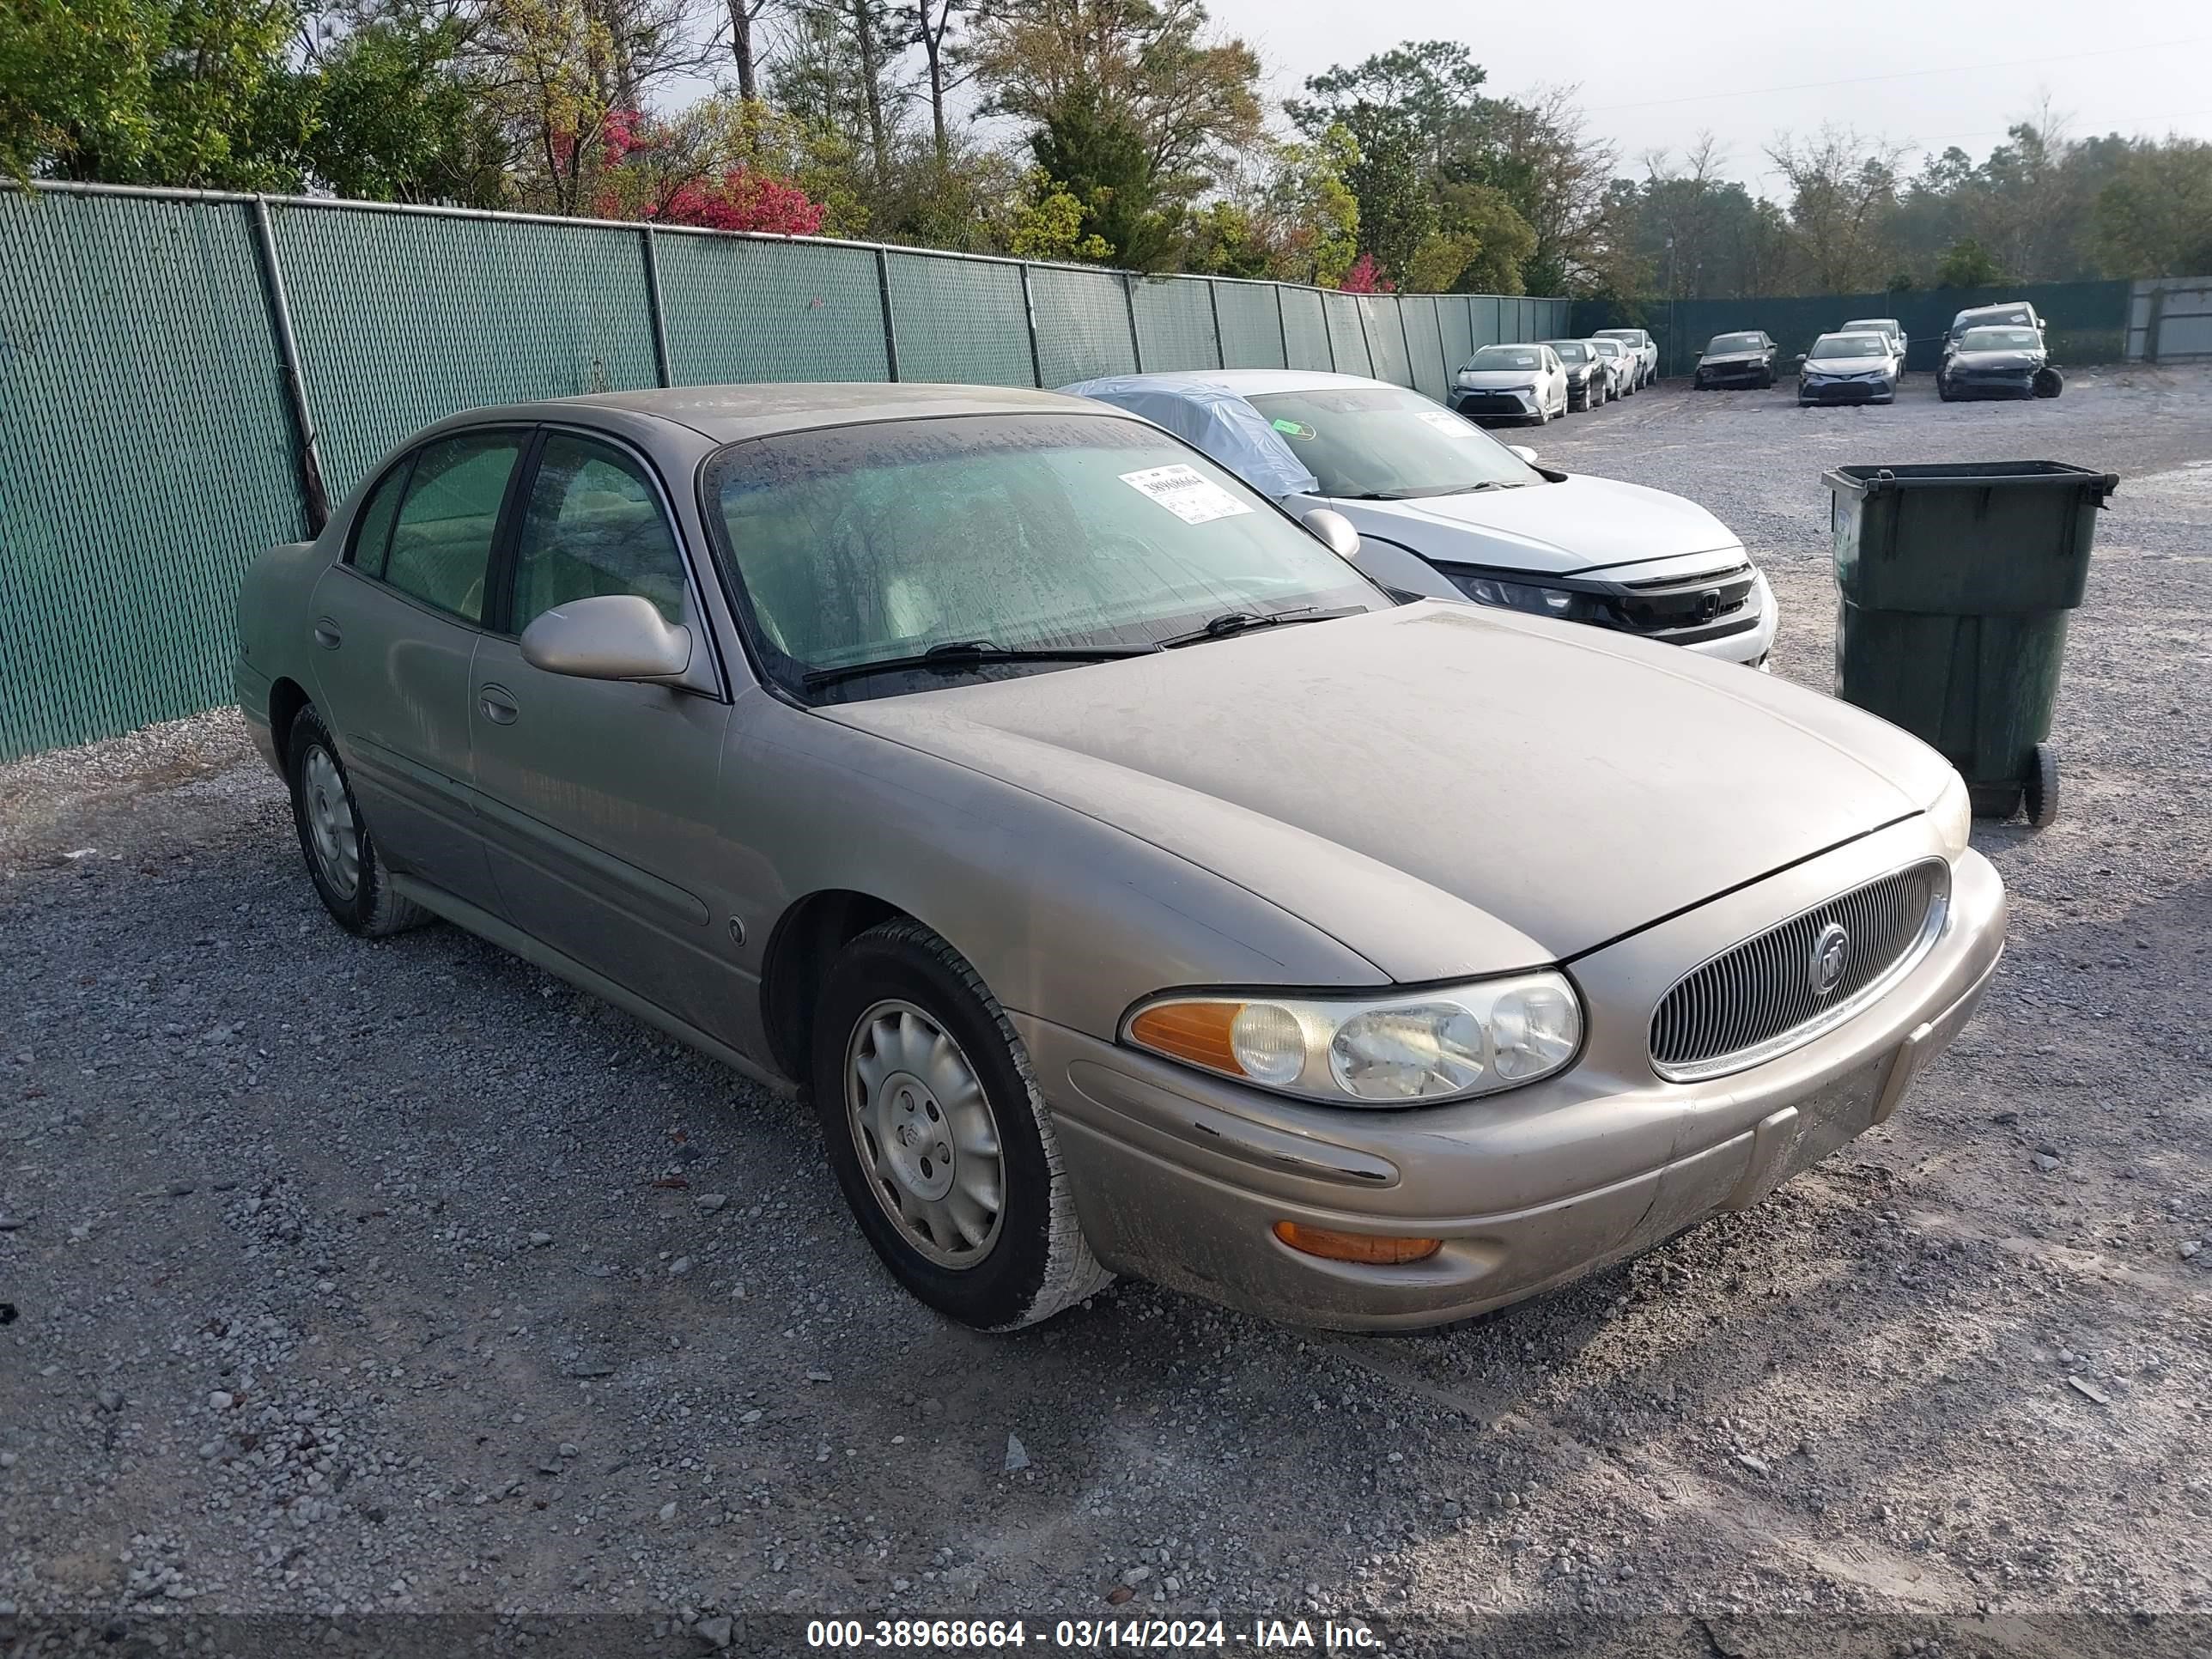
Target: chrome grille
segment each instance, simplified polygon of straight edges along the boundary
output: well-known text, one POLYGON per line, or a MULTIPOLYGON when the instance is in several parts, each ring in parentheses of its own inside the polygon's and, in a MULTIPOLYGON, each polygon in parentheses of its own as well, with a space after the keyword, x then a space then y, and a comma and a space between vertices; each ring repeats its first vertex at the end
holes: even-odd
POLYGON ((1744 1068, 1793 1048, 1840 1024, 1916 961, 1939 933, 1948 901, 1948 868, 1942 860, 1929 860, 1887 876, 1828 901, 1726 950, 1683 976, 1662 999, 1651 1020, 1650 1044, 1653 1067, 1662 1077, 1685 1082, 1744 1068), (1831 927, 1841 927, 1850 941, 1840 975, 1826 992, 1817 985, 1816 952, 1831 927))

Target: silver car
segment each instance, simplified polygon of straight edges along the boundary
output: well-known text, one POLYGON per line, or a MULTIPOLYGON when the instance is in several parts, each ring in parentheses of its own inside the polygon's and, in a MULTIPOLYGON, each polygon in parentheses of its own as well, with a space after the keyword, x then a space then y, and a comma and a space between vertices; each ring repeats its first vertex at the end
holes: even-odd
POLYGON ((316 540, 263 555, 240 595, 237 694, 263 752, 289 781, 308 876, 341 926, 372 936, 441 915, 612 1001, 772 1087, 809 1093, 852 1212, 891 1273, 932 1307, 981 1328, 1036 1321, 1129 1273, 1290 1321, 1353 1328, 1435 1323, 1516 1300, 1744 1204, 1890 1114, 1979 998, 2002 948, 2002 888, 1967 842, 1968 799, 1955 772, 1912 738, 1835 701, 1644 641, 1465 605, 1394 603, 1345 561, 1349 527, 1324 512, 1307 529, 1168 433, 1097 403, 983 387, 842 386, 689 388, 477 410, 434 425, 379 464, 316 540), (1744 787, 1713 790, 1713 755, 1744 787))

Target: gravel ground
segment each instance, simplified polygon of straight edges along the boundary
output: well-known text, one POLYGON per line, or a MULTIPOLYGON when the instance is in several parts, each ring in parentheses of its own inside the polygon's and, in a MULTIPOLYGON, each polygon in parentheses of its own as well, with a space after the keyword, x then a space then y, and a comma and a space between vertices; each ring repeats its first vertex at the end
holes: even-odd
POLYGON ((1923 375, 1894 409, 1796 410, 1786 394, 1649 392, 1536 435, 1548 461, 1681 490, 1743 532, 1785 606, 1779 671, 1825 686, 1832 639, 1822 468, 1835 462, 2051 456, 2122 474, 2073 642, 2059 722, 2067 804, 2053 829, 1979 828, 2014 896, 2012 951, 1981 1016, 1894 1119, 1770 1199, 1563 1292, 1449 1331, 1385 1339, 1305 1334, 1127 1283, 1039 1330, 994 1339, 945 1326, 893 1287, 849 1224, 806 1113, 758 1093, 613 1010, 449 927, 362 945, 327 924, 301 867, 282 794, 223 713, 0 769, 0 1638, 41 1619, 185 1630, 185 1613, 633 1615, 605 1650, 803 1650, 792 1614, 1084 1617, 1221 1610, 1234 1648, 1255 1619, 1364 1618, 1420 1652, 2131 1654, 2212 1651, 2212 374, 2082 372, 2057 404, 1938 405, 1923 375))

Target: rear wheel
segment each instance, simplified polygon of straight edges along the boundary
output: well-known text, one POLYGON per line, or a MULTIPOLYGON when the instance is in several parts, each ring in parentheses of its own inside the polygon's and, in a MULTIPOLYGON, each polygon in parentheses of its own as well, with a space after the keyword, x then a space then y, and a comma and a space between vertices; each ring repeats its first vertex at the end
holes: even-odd
POLYGON ((317 708, 307 704, 295 716, 289 738, 287 769, 296 830, 309 874, 325 908, 342 927, 363 937, 382 937, 431 921, 431 914, 392 890, 388 872, 361 815, 336 744, 317 708))
POLYGON ((1012 1023, 970 965, 942 939, 910 919, 875 927, 850 943, 833 964, 817 1008, 811 1086, 830 1161, 863 1233, 892 1273, 919 1300, 978 1329, 1006 1330, 1046 1319, 1111 1282, 1091 1254, 1079 1225, 1051 1120, 1012 1023))

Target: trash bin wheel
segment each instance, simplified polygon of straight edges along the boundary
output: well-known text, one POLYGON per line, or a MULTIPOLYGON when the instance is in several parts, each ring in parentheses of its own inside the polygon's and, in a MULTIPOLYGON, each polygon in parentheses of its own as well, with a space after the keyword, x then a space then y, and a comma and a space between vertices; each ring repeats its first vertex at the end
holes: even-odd
POLYGON ((2053 747, 2046 743, 2034 745, 2028 772, 2024 781, 2024 808, 2028 824, 2038 829, 2047 827, 2057 817, 2059 799, 2059 780, 2057 759, 2053 747))

